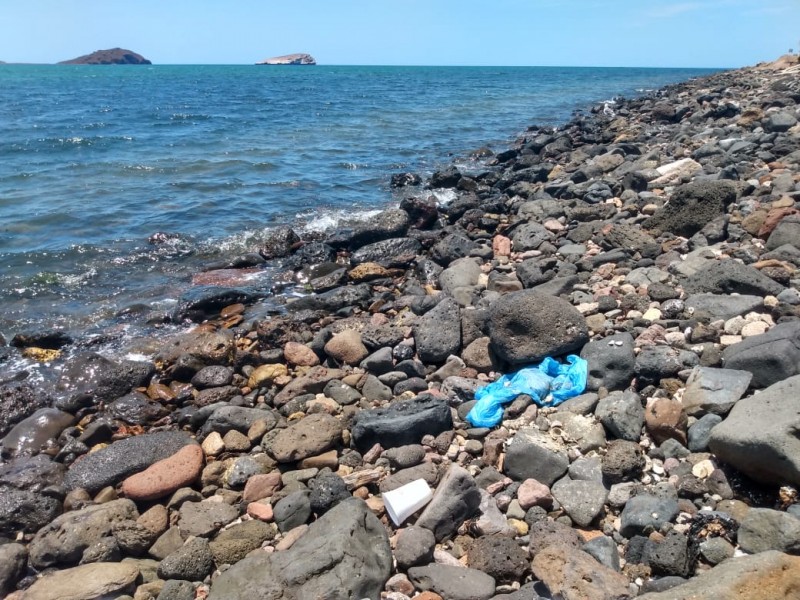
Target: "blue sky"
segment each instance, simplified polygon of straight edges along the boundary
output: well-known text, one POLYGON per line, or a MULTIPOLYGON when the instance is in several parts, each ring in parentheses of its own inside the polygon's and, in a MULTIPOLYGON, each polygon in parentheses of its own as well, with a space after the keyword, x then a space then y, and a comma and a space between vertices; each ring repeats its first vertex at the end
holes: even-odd
POLYGON ((158 64, 249 64, 270 56, 296 52, 309 52, 322 64, 637 66, 676 67, 736 67, 773 59, 800 44, 800 0, 311 0, 138 0, 134 2, 107 0, 0 0, 0 59, 9 62, 57 62, 96 50, 118 46, 134 50, 158 64))

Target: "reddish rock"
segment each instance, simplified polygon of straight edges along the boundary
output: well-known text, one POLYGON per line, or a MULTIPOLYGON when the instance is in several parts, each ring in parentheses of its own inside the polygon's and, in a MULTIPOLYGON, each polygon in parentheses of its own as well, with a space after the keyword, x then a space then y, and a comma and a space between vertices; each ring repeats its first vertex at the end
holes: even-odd
POLYGON ((273 509, 271 505, 267 503, 257 502, 252 502, 247 505, 247 513, 251 518, 266 522, 271 522, 274 518, 273 509))
POLYGON ((303 366, 312 367, 317 365, 321 362, 318 357, 311 348, 298 342, 289 341, 284 345, 284 357, 289 364, 296 366, 303 366))
POLYGON ((758 232, 758 237, 765 239, 769 236, 781 221, 786 217, 790 215, 796 215, 800 214, 800 211, 789 207, 782 208, 772 208, 768 213, 758 232))
POLYGON ((527 510, 534 506, 540 506, 548 510, 553 506, 553 498, 548 486, 534 479, 525 479, 517 490, 517 498, 520 505, 523 510, 527 510))
POLYGON ((200 475, 204 462, 204 455, 200 445, 192 444, 184 447, 171 456, 155 463, 145 470, 129 477, 122 484, 121 492, 127 497, 136 501, 143 501, 156 499, 170 494, 180 488, 191 485, 200 475))
POLYGON ((350 365, 356 365, 362 361, 368 355, 368 351, 362 341, 360 333, 354 330, 349 329, 336 334, 324 347, 325 352, 336 361, 350 365))
POLYGON ((683 409, 683 405, 679 400, 668 398, 659 398, 648 404, 645 413, 645 418, 647 431, 656 443, 660 444, 668 439, 675 439, 685 446, 687 442, 687 416, 683 409))
POLYGON ((281 476, 280 472, 275 471, 270 473, 253 475, 248 479, 243 492, 243 501, 249 503, 273 496, 282 486, 281 476))
POLYGON ((504 256, 510 256, 511 252, 511 240, 507 237, 500 235, 496 235, 492 241, 492 247, 495 257, 504 256))
POLYGON ((552 545, 537 553, 532 563, 532 569, 536 578, 542 581, 553 595, 571 600, 622 600, 631 598, 627 577, 600 563, 587 553, 575 548, 559 545, 552 545))

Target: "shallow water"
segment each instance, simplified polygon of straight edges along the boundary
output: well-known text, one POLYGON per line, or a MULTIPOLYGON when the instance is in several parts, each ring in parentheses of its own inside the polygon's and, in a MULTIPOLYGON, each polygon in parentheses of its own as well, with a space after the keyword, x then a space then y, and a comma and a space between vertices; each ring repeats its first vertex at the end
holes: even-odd
MULTIPOLYGON (((398 201, 388 186, 391 173, 408 170, 425 174, 454 160, 465 169, 480 168, 468 158, 470 151, 485 145, 501 150, 530 124, 558 124, 568 119, 573 110, 622 94, 631 95, 709 72, 704 70, 462 67, 54 66, 0 65, 0 320, 0 331, 8 340, 15 332, 53 326, 76 332, 126 333, 130 325, 116 313, 135 304, 165 312, 206 263, 252 250, 271 227, 289 223, 306 230, 323 231, 345 218, 365 218, 398 201), (147 237, 158 231, 179 234, 167 244, 150 245, 147 237)), ((268 289, 272 282, 268 271, 256 284, 268 289)))

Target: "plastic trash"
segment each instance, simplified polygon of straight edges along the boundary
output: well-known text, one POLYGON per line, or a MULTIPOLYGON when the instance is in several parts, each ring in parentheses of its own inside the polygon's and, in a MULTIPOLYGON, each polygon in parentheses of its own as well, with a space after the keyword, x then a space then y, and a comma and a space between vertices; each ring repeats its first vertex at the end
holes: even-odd
POLYGON ((521 394, 528 394, 538 406, 555 406, 570 398, 580 395, 585 390, 588 376, 588 363, 577 355, 568 355, 565 363, 560 363, 549 356, 537 365, 526 367, 512 374, 505 375, 496 381, 476 391, 475 396, 477 402, 467 415, 467 419, 474 427, 493 427, 502 420, 504 406, 521 394))
POLYGON ((415 512, 427 504, 432 499, 432 492, 427 483, 424 479, 417 479, 394 490, 382 493, 382 496, 385 508, 387 512, 396 526, 400 526, 405 520, 415 512))

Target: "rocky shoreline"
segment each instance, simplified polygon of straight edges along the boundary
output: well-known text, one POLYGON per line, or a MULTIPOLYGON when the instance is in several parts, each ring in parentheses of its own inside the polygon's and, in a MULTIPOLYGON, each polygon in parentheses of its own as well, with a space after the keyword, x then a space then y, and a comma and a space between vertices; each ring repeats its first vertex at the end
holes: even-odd
POLYGON ((49 361, 58 378, 52 387, 28 382, 24 374, 0 384, 0 595, 16 599, 132 597, 136 599, 365 598, 448 600, 783 598, 800 596, 800 448, 796 436, 800 379, 800 114, 796 56, 775 63, 718 74, 665 88, 647 97, 604 104, 556 129, 532 127, 512 148, 490 157, 486 171, 467 177, 452 166, 424 182, 415 174, 396 174, 391 185, 413 189, 398 209, 384 211, 370 223, 312 240, 282 228, 262 248, 214 271, 219 282, 269 259, 293 270, 309 294, 286 303, 286 312, 267 319, 247 318, 252 295, 240 288, 200 287, 182 299, 172 318, 199 323, 189 332, 162 342, 152 361, 113 360, 87 351, 57 358, 73 341, 55 331, 15 336, 6 350, 49 361), (539 406, 524 394, 509 403, 497 428, 474 428, 466 419, 476 391, 501 375, 570 352, 589 362, 586 392, 555 407, 539 406), (384 495, 420 478, 434 490, 431 501, 398 528, 387 516, 384 495), (427 189, 451 189, 456 199, 441 207, 427 189))

